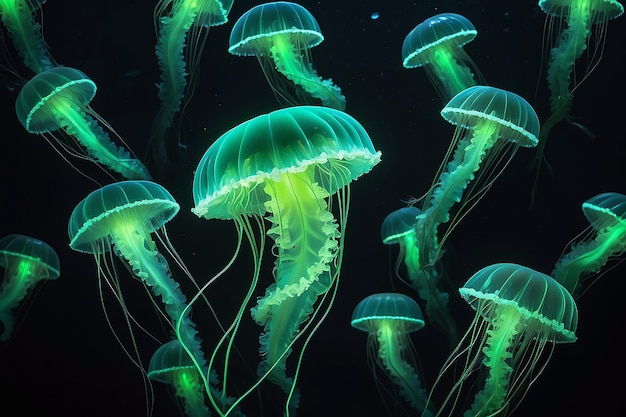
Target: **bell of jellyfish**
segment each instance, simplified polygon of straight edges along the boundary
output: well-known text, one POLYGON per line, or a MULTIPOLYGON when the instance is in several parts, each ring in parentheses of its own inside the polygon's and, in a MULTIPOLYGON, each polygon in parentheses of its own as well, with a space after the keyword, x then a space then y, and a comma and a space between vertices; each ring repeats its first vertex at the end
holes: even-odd
POLYGON ((381 226, 381 234, 382 242, 387 245, 397 245, 399 249, 399 256, 395 267, 396 273, 400 278, 398 271, 401 263, 405 266, 409 279, 407 283, 416 290, 421 300, 425 301, 425 311, 434 327, 444 334, 452 346, 456 346, 459 340, 459 336, 457 326, 448 308, 448 293, 439 289, 440 280, 432 279, 419 279, 423 276, 420 265, 420 250, 416 227, 421 210, 414 206, 407 206, 396 210, 387 215, 381 226))
POLYGON ((176 398, 180 401, 186 417, 208 417, 212 415, 204 402, 204 383, 198 370, 191 358, 181 345, 179 341, 176 339, 168 342, 159 347, 154 353, 150 361, 148 369, 147 376, 151 380, 171 385, 173 391, 176 398))
POLYGON ((477 66, 463 47, 477 36, 477 31, 473 24, 464 16, 454 13, 443 13, 430 17, 419 24, 405 37, 402 47, 402 62, 404 67, 409 69, 423 67, 430 81, 443 101, 447 101, 460 92, 475 85, 485 83, 477 66))
POLYGON ((312 61, 311 49, 325 40, 318 23, 312 14, 299 4, 281 1, 257 5, 242 15, 235 23, 231 31, 228 50, 231 54, 243 56, 256 56, 271 87, 280 103, 287 105, 304 105, 317 104, 315 100, 320 100, 322 105, 340 110, 345 110, 346 101, 339 88, 329 79, 323 79, 317 74, 312 61))
MULTIPOLYGON (((321 306, 330 309, 340 272, 350 195, 350 183, 371 170, 380 160, 381 153, 375 150, 369 135, 358 121, 344 112, 321 106, 293 106, 252 118, 224 133, 206 151, 197 167, 193 182, 194 214, 205 219, 221 219, 234 221, 241 241, 244 235, 250 240, 255 264, 250 286, 228 336, 233 341, 245 307, 254 293, 258 282, 266 235, 274 240, 272 253, 276 255, 273 271, 274 281, 251 309, 252 317, 264 329, 259 339, 261 361, 257 370, 259 382, 267 378, 288 393, 287 408, 294 412, 298 405, 298 394, 295 387, 297 374, 293 378, 287 375, 286 362, 299 338, 306 334, 307 341, 321 322, 321 306)), ((302 358, 304 346, 297 355, 302 358)))
POLYGON ((475 86, 464 90, 453 97, 442 110, 441 114, 445 120, 456 126, 452 142, 457 144, 454 153, 425 197, 415 228, 420 254, 418 275, 413 284, 416 289, 423 285, 418 283, 422 280, 437 280, 439 275, 437 262, 441 255, 443 244, 455 227, 485 194, 515 154, 519 147, 532 147, 536 145, 539 132, 539 120, 534 110, 526 100, 514 93, 493 87, 485 86, 475 86), (450 222, 440 239, 439 232, 440 225, 450 222), (459 207, 453 211, 453 207, 458 203, 459 207))
POLYGON ((158 31, 158 41, 155 49, 161 76, 158 86, 158 97, 160 101, 160 107, 153 121, 150 138, 147 147, 149 160, 153 163, 152 169, 164 171, 175 161, 171 156, 180 153, 181 141, 176 120, 192 96, 197 83, 201 59, 210 27, 221 25, 227 22, 233 0, 160 0, 155 8, 155 25, 158 31), (176 132, 170 132, 173 127, 176 132))
POLYGON ((31 71, 36 74, 50 69, 56 65, 55 61, 51 57, 42 33, 42 27, 36 20, 36 16, 45 0, 4 0, 0 2, 0 17, 10 37, 14 47, 22 59, 25 66, 31 71))
POLYGON ((375 364, 385 371, 391 380, 398 388, 401 397, 420 413, 422 417, 434 417, 434 406, 428 403, 428 395, 419 376, 415 362, 414 347, 409 334, 423 328, 425 324, 421 310, 416 302, 411 298, 401 293, 378 293, 369 296, 360 301, 353 311, 351 324, 354 328, 368 333, 368 356, 372 358, 369 364, 375 364))
POLYGON ((496 263, 483 268, 474 274, 459 290, 461 296, 475 311, 475 316, 458 347, 443 365, 442 372, 454 370, 456 382, 453 389, 448 392, 446 400, 437 414, 460 415, 456 412, 444 413, 444 408, 452 408, 463 402, 459 397, 463 386, 477 384, 478 390, 473 398, 473 402, 463 415, 467 417, 488 416, 507 416, 522 401, 525 394, 547 365, 556 344, 575 342, 578 317, 577 307, 570 293, 550 276, 515 263, 496 263), (474 381, 475 375, 484 375, 484 379, 474 381))
MULTIPOLYGON (((168 191, 160 185, 151 181, 141 180, 128 180, 110 184, 95 190, 77 204, 70 217, 68 228, 71 248, 79 252, 91 253, 95 258, 99 274, 109 274, 117 269, 112 264, 114 255, 127 266, 134 276, 150 288, 155 299, 161 299, 171 330, 188 354, 203 378, 207 378, 208 372, 206 361, 194 323, 190 318, 190 313, 186 299, 178 283, 173 278, 168 261, 160 252, 151 234, 159 235, 159 241, 167 242, 165 226, 179 211, 179 205, 168 191)), ((228 399, 220 396, 225 402, 219 406, 229 407, 228 399)), ((105 279, 116 282, 118 277, 105 276, 105 279)), ((175 254, 175 249, 171 246, 167 252, 175 254)), ((113 283, 116 289, 120 285, 113 283)))
POLYGON ((551 48, 547 65, 547 82, 550 93, 550 115, 542 124, 536 156, 534 161, 535 177, 531 197, 533 203, 537 189, 541 166, 543 162, 545 146, 551 131, 557 124, 564 120, 574 124, 593 136, 587 129, 568 119, 575 90, 584 82, 599 63, 602 56, 606 39, 608 22, 622 15, 624 11, 623 5, 615 0, 539 0, 538 5, 547 15, 548 22, 545 27, 552 29, 557 28, 556 33, 548 33, 546 49, 551 48), (576 74, 575 65, 587 49, 586 55, 590 57, 583 74, 576 74))
POLYGON ((581 241, 574 243, 569 250, 559 258, 551 275, 574 296, 579 296, 583 280, 594 274, 599 273, 609 260, 619 258, 626 250, 626 195, 614 192, 600 193, 582 203, 582 210, 590 225, 590 234, 581 241))
POLYGON ((37 74, 22 87, 16 101, 16 113, 20 122, 29 133, 41 135, 54 141, 53 146, 58 145, 61 152, 84 159, 89 159, 117 173, 127 179, 151 179, 150 175, 143 163, 124 148, 115 144, 102 126, 106 127, 109 131, 115 132, 89 105, 96 92, 96 84, 82 72, 73 68, 60 66, 37 74))
POLYGON ((14 311, 37 283, 44 280, 56 280, 60 274, 59 258, 53 248, 46 243, 38 239, 20 234, 11 234, 0 239, 0 267, 4 268, 4 278, 0 286, 0 322, 3 328, 0 337, 0 341, 7 341, 12 335, 15 323, 14 311))

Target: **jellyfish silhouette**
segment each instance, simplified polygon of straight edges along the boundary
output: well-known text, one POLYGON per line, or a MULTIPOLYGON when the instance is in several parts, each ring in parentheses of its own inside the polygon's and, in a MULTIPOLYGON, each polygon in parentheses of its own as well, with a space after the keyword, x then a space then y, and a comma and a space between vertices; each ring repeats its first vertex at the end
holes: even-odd
POLYGON ((311 98, 319 99, 323 105, 340 110, 345 110, 346 101, 339 88, 329 79, 323 79, 317 75, 312 63, 311 49, 321 43, 324 38, 318 23, 311 13, 303 7, 291 2, 278 1, 258 5, 249 10, 238 19, 231 30, 228 51, 233 55, 256 56, 269 83, 280 103, 288 105, 304 105, 315 104, 311 98))
POLYGON ((607 32, 606 26, 609 20, 615 19, 623 14, 624 8, 622 4, 615 0, 576 0, 572 1, 550 0, 541 0, 537 3, 551 21, 545 26, 549 28, 563 28, 550 51, 547 76, 548 87, 550 92, 551 114, 542 124, 536 155, 534 162, 535 176, 531 196, 531 204, 534 203, 535 195, 538 187, 539 177, 547 140, 553 127, 564 120, 568 121, 581 128, 593 136, 587 129, 577 123, 571 121, 569 117, 574 92, 588 77, 590 73, 599 63, 603 53, 607 32), (576 76, 574 71, 576 62, 588 48, 593 49, 587 53, 590 58, 583 76, 576 76), (554 21, 565 21, 561 24, 554 21), (591 42, 592 36, 597 39, 591 42))
POLYGON ((55 67, 37 74, 24 85, 18 95, 15 108, 18 119, 28 132, 51 138, 65 151, 74 156, 92 160, 118 173, 127 179, 151 179, 145 166, 125 149, 114 144, 99 122, 110 130, 115 132, 89 105, 96 92, 96 84, 81 71, 68 67, 55 67), (64 137, 62 131, 71 138, 64 137), (80 146, 75 146, 77 141, 80 146))
POLYGON ((483 86, 475 86, 464 90, 452 98, 441 111, 441 115, 449 122, 456 125, 453 141, 457 146, 453 156, 441 172, 435 185, 429 191, 425 198, 421 212, 417 217, 416 231, 420 257, 420 276, 415 278, 414 285, 417 289, 424 284, 415 283, 421 280, 433 280, 438 278, 437 261, 441 255, 444 242, 468 211, 477 204, 510 161, 520 147, 531 147, 536 145, 539 131, 539 120, 534 110, 526 100, 514 93, 493 87, 483 86), (440 240, 438 230, 441 224, 451 221, 440 240), (455 204, 461 205, 453 214, 451 211, 455 204))
POLYGON ((611 258, 615 258, 623 254, 626 250, 626 195, 613 192, 607 192, 595 196, 585 201, 582 205, 582 210, 592 229, 593 235, 573 245, 570 251, 562 255, 557 262, 551 275, 562 285, 575 296, 579 295, 582 287, 582 281, 591 275, 599 272, 611 258))
POLYGON ((175 395, 181 402, 184 410, 187 417, 207 417, 212 415, 204 402, 204 382, 195 364, 177 339, 175 339, 160 346, 154 353, 149 364, 147 375, 149 379, 171 385, 175 395))
POLYGON ((0 0, 0 17, 12 41, 13 45, 22 59, 25 66, 36 74, 50 69, 56 65, 50 54, 43 37, 41 25, 35 19, 35 15, 45 0, 0 0))
POLYGON ((292 351, 296 339, 307 333, 307 341, 321 321, 315 321, 324 303, 330 309, 332 301, 324 302, 337 284, 343 252, 344 230, 347 222, 350 183, 371 170, 380 160, 380 152, 375 150, 368 134, 358 121, 344 112, 321 106, 293 106, 255 117, 233 128, 218 138, 206 151, 197 167, 193 182, 194 214, 205 219, 234 220, 241 241, 243 234, 250 240, 255 263, 252 281, 232 328, 236 332, 245 307, 252 296, 259 278, 261 261, 266 234, 274 240, 273 252, 276 256, 273 272, 274 281, 252 309, 253 319, 264 328, 259 340, 261 360, 257 370, 260 382, 266 378, 291 395, 286 405, 293 410, 298 406, 295 388, 297 374, 292 378, 287 376, 286 360, 292 351), (250 218, 258 227, 258 243, 250 218), (338 219, 332 214, 335 200, 337 204, 338 219), (263 218, 271 224, 267 231, 263 218))
POLYGON ((425 312, 434 326, 445 335, 452 346, 456 346, 459 340, 459 336, 457 326, 448 309, 448 293, 439 289, 436 280, 421 279, 419 245, 416 228, 418 222, 417 218, 421 212, 416 206, 407 206, 394 211, 384 218, 381 228, 382 242, 387 245, 399 245, 400 251, 395 269, 398 276, 399 265, 402 261, 406 268, 409 279, 409 285, 413 286, 420 298, 425 301, 425 312))
POLYGON ((43 280, 56 280, 60 274, 59 258, 54 250, 47 243, 35 238, 19 234, 11 234, 0 239, 0 266, 5 269, 4 279, 0 287, 0 321, 4 327, 0 337, 0 341, 7 341, 13 332, 15 321, 13 311, 27 295, 30 290, 39 282, 43 280))
POLYGON ((428 404, 428 396, 415 366, 414 349, 409 334, 423 328, 425 324, 422 312, 417 303, 411 298, 401 293, 379 293, 368 296, 359 302, 353 312, 351 323, 352 327, 368 333, 368 356, 372 357, 370 363, 374 363, 385 371, 394 384, 398 387, 401 397, 405 400, 424 417, 434 416, 434 408, 432 403, 428 404))
POLYGON ((158 42, 155 49, 161 76, 158 95, 161 104, 153 122, 147 149, 150 160, 154 165, 153 169, 164 171, 172 165, 173 161, 172 155, 180 151, 180 134, 176 131, 174 137, 170 138, 170 129, 178 124, 175 120, 192 96, 197 84, 200 62, 210 27, 221 25, 227 22, 229 12, 234 0, 208 0, 204 1, 190 0, 159 0, 155 10, 155 25, 158 29, 158 42))
POLYGON ((482 75, 474 62, 463 47, 477 36, 477 31, 473 24, 464 16, 454 13, 443 13, 430 17, 419 24, 405 37, 402 47, 402 54, 403 66, 408 69, 423 67, 430 81, 443 101, 447 101, 465 89, 478 84, 485 84, 482 75))
MULTIPOLYGON (((476 312, 473 320, 458 347, 443 365, 442 371, 454 369, 456 382, 438 413, 443 414, 444 407, 458 405, 461 388, 480 369, 485 378, 478 383, 479 388, 469 409, 464 413, 464 417, 493 416, 506 416, 521 402, 531 383, 537 379, 548 364, 554 344, 575 342, 578 317, 577 307, 570 293, 552 277, 524 266, 513 263, 496 263, 483 268, 474 274, 459 290, 461 296, 476 312)), ((440 375, 435 385, 442 379, 440 375)), ((431 393, 437 388, 433 386, 431 393)))

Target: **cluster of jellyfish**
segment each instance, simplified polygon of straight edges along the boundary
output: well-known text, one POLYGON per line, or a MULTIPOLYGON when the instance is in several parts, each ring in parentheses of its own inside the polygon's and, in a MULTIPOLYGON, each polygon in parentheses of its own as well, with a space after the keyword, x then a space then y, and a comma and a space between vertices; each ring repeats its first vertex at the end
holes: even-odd
MULTIPOLYGON (((318 75, 312 59, 313 49, 325 39, 313 14, 300 4, 283 1, 258 4, 239 17, 230 28, 229 54, 256 57, 278 105, 276 110, 250 118, 215 138, 195 167, 191 192, 197 221, 229 220, 237 232, 237 248, 224 269, 187 295, 171 270, 175 267, 197 282, 167 237, 166 225, 181 209, 171 193, 155 180, 146 166, 167 170, 181 155, 180 120, 197 84, 200 62, 209 28, 228 24, 233 1, 160 0, 154 10, 157 37, 155 53, 161 73, 156 98, 160 104, 143 157, 138 157, 90 105, 97 85, 82 70, 57 64, 45 43, 40 18, 44 1, 0 1, 0 14, 10 42, 22 59, 21 85, 15 99, 16 117, 27 132, 44 137, 71 166, 85 159, 106 174, 106 185, 94 180, 94 191, 79 199, 67 221, 69 248, 94 257, 93 277, 112 289, 123 305, 120 281, 133 277, 144 284, 164 325, 164 341, 144 367, 148 381, 169 384, 185 416, 245 416, 244 401, 263 384, 273 384, 284 393, 283 415, 297 416, 302 395, 297 384, 305 349, 333 305, 342 268, 352 182, 376 169, 382 156, 362 123, 346 111, 348 100, 332 80, 318 75), (248 290, 241 294, 241 305, 213 344, 191 317, 214 282, 229 274, 229 265, 249 252, 252 260, 248 290), (251 342, 240 330, 249 319, 258 325, 258 358, 245 358, 256 365, 255 375, 243 389, 233 390, 230 383, 238 344, 251 342), (268 257, 273 261, 270 286, 262 287, 268 257), (288 367, 296 357, 296 369, 288 367)), ((387 376, 399 398, 418 416, 505 416, 511 414, 544 368, 557 344, 575 342, 578 319, 577 299, 589 278, 600 274, 609 261, 622 256, 626 242, 626 195, 606 190, 582 202, 582 210, 590 225, 556 261, 553 271, 540 271, 508 260, 482 267, 459 286, 451 286, 442 263, 446 241, 463 219, 470 215, 519 150, 535 148, 537 181, 545 144, 551 129, 562 120, 568 122, 574 91, 586 77, 573 77, 574 66, 586 49, 603 46, 606 24, 624 12, 618 1, 538 1, 550 22, 546 27, 563 29, 552 45, 546 45, 551 113, 542 123, 529 101, 514 92, 490 86, 463 47, 479 34, 469 19, 457 13, 443 13, 427 18, 408 33, 401 47, 402 64, 406 69, 423 68, 441 104, 438 115, 455 127, 449 147, 428 190, 387 216, 380 226, 382 244, 399 247, 394 273, 408 285, 406 294, 392 291, 372 294, 357 304, 345 325, 366 333, 371 365, 387 376), (411 344, 412 333, 433 325, 449 343, 449 356, 435 381, 425 381, 416 363, 417 349, 411 344), (469 326, 462 328, 448 309, 450 297, 459 297, 468 304, 469 326)), ((0 238, 0 265, 5 271, 0 290, 0 340, 5 343, 18 335, 14 313, 38 281, 60 278, 60 261, 54 249, 40 239, 16 233, 0 238)), ((599 64, 592 60, 587 71, 599 64)))

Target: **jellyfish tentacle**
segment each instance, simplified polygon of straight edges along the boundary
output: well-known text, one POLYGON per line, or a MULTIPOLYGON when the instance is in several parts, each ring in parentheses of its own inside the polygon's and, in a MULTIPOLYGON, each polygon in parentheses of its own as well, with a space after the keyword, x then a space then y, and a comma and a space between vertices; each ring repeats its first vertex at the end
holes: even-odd
POLYGON ((301 52, 292 44, 284 40, 279 36, 273 37, 273 45, 270 49, 270 54, 276 66, 276 69, 291 81, 300 86, 312 96, 321 100, 324 106, 341 110, 345 109, 346 101, 345 96, 341 93, 341 89, 333 83, 331 79, 322 79, 316 72, 309 62, 301 59, 301 52))
POLYGON ((26 1, 14 2, 0 2, 0 17, 10 36, 16 49, 23 60, 24 64, 35 73, 39 73, 47 70, 55 66, 50 56, 42 35, 42 29, 40 24, 34 20, 34 16, 36 8, 33 4, 38 2, 26 1))
POLYGON ((184 404, 185 416, 190 417, 209 417, 211 414, 204 403, 202 395, 197 395, 203 391, 204 387, 200 379, 199 379, 197 370, 195 368, 182 371, 178 378, 173 378, 172 384, 175 391, 175 395, 183 400, 184 404))
POLYGON ((276 282, 267 290, 265 295, 252 310, 253 317, 258 324, 264 326, 264 332, 260 337, 260 351, 263 359, 257 370, 260 376, 269 371, 268 378, 282 387, 286 392, 290 391, 294 381, 285 375, 285 363, 292 344, 301 324, 305 322, 313 311, 313 306, 318 297, 329 289, 332 283, 332 264, 338 253, 339 230, 333 216, 328 210, 325 200, 330 194, 308 178, 308 174, 298 174, 286 173, 279 181, 266 185, 265 190, 272 198, 266 204, 267 211, 273 214, 267 217, 274 225, 267 232, 275 241, 275 247, 278 251, 274 272, 276 282), (290 204, 293 200, 298 204, 290 204))
POLYGON ((81 109, 73 104, 68 110, 59 108, 55 109, 62 117, 58 118, 58 125, 69 135, 77 138, 87 151, 89 155, 99 162, 128 179, 150 179, 151 177, 142 162, 135 158, 132 158, 129 152, 125 149, 116 145, 111 141, 109 136, 102 128, 95 119, 88 115, 81 109))
POLYGON ((485 345, 482 350, 485 356, 483 363, 488 371, 488 375, 480 392, 476 394, 471 408, 464 413, 464 417, 471 417, 490 416, 495 414, 505 407, 509 389, 510 379, 513 369, 509 363, 513 355, 511 351, 521 327, 522 314, 515 307, 503 307, 499 315, 490 322, 490 326, 486 331, 488 336, 485 345))
POLYGON ((376 332, 376 336, 379 343, 378 355, 383 365, 388 372, 393 381, 400 389, 400 394, 409 404, 422 413, 421 417, 430 417, 434 416, 432 405, 428 405, 428 396, 426 391, 422 385, 421 379, 415 370, 403 357, 403 350, 406 349, 404 338, 399 336, 397 332, 388 325, 382 325, 380 329, 376 332))

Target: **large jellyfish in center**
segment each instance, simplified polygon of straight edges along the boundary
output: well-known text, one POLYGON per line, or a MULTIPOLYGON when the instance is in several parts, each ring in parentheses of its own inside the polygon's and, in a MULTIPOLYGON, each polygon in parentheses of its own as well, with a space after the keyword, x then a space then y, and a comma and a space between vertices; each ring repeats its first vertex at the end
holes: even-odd
POLYGON ((170 128, 178 127, 175 120, 191 97, 197 85, 200 62, 210 27, 221 25, 227 22, 227 17, 234 0, 159 0, 155 10, 155 24, 158 28, 158 42, 155 49, 161 74, 158 95, 161 105, 154 119, 147 148, 150 161, 154 163, 153 169, 166 170, 174 161, 172 155, 179 151, 181 139, 178 131, 173 133, 177 136, 170 139, 170 128))
MULTIPOLYGON (((481 375, 473 402, 463 415, 469 417, 506 416, 518 405, 534 380, 539 377, 549 360, 555 344, 575 342, 578 319, 577 307, 570 293, 550 276, 515 263, 496 263, 483 268, 470 277, 459 291, 464 300, 475 310, 475 316, 458 347, 442 367, 442 372, 454 369, 456 381, 437 415, 442 415, 446 407, 455 407, 459 402, 460 389, 470 383, 474 376, 481 375)), ((455 411, 447 415, 459 415, 455 411)))
MULTIPOLYGON (((267 378, 289 394, 288 407, 297 408, 296 378, 287 377, 286 362, 297 339, 306 333, 310 339, 320 320, 316 303, 321 296, 320 306, 338 282, 344 243, 343 231, 347 223, 350 183, 371 170, 380 160, 380 152, 376 151, 367 132, 353 117, 341 111, 321 106, 294 106, 258 116, 231 129, 216 140, 206 151, 198 165, 193 181, 194 213, 202 218, 234 220, 240 235, 248 238, 255 254, 255 266, 251 285, 242 305, 250 300, 259 277, 260 263, 266 234, 274 240, 273 252, 276 256, 273 272, 274 281, 252 309, 253 319, 264 328, 259 340, 261 360, 257 372, 260 380, 267 378), (254 223, 260 228, 255 234, 254 223), (266 231, 265 220, 270 224, 266 231)), ((243 312, 243 306, 235 321, 234 332, 243 312)), ((328 308, 332 301, 326 299, 328 308)))
POLYGON ((0 335, 0 341, 7 341, 12 334, 15 322, 13 311, 27 295, 30 290, 39 282, 43 280, 56 280, 60 274, 59 258, 54 249, 44 242, 35 238, 19 234, 11 234, 0 239, 0 267, 5 268, 4 279, 0 287, 0 323, 2 323, 3 329, 0 335))
POLYGON ((339 88, 329 79, 322 79, 313 67, 310 49, 321 43, 324 38, 318 23, 310 12, 298 4, 282 1, 277 1, 258 5, 249 10, 236 21, 231 32, 228 51, 233 55, 256 56, 270 85, 281 104, 294 105, 316 104, 310 98, 319 99, 323 105, 340 110, 345 110, 346 101, 339 88), (282 78, 289 80, 290 84, 282 78))
POLYGON ((17 98, 15 107, 17 116, 20 122, 28 132, 52 138, 65 154, 91 160, 102 165, 128 179, 151 179, 150 175, 143 163, 124 148, 115 144, 101 124, 109 130, 115 132, 89 105, 96 92, 96 84, 81 71, 73 68, 60 66, 52 68, 36 75, 23 86, 17 98), (63 133, 70 137, 64 137, 63 133))

